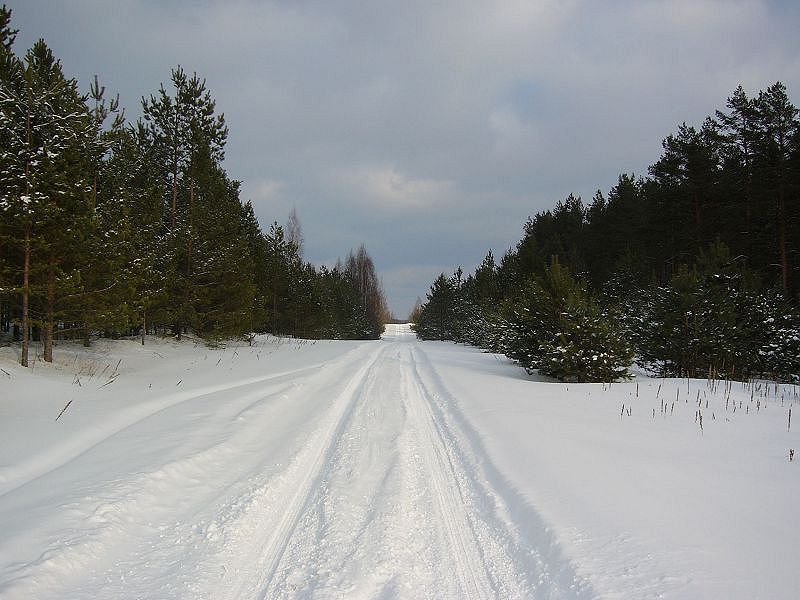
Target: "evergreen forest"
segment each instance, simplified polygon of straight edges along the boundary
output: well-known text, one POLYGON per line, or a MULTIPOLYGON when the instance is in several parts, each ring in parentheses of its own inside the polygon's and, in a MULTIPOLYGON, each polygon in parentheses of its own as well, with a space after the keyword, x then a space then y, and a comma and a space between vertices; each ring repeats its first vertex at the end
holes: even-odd
POLYGON ((265 233, 260 227, 251 204, 240 199, 240 184, 223 169, 228 128, 202 78, 179 67, 172 70, 168 83, 141 100, 142 118, 127 123, 118 99, 109 97, 97 77, 86 91, 65 75, 60 61, 42 39, 23 54, 16 53, 10 9, 0 8, 0 336, 20 342, 20 364, 29 365, 30 340, 41 341, 43 361, 52 361, 55 340, 126 336, 153 333, 179 336, 190 333, 211 341, 258 332, 314 338, 377 338, 387 317, 386 303, 372 260, 363 246, 332 267, 316 267, 302 259, 302 230, 294 210, 285 228, 274 222, 265 233))
POLYGON ((784 85, 778 82, 752 96, 738 86, 724 105, 698 127, 683 124, 663 141, 663 153, 644 178, 623 173, 606 196, 599 190, 588 204, 572 194, 526 221, 522 239, 497 262, 491 251, 471 275, 459 268, 452 276, 440 275, 433 283, 424 303, 419 300, 411 317, 420 338, 459 341, 507 355, 526 369, 567 381, 611 381, 629 376, 632 363, 649 372, 665 376, 745 378, 765 377, 798 382, 800 361, 800 119, 784 85))

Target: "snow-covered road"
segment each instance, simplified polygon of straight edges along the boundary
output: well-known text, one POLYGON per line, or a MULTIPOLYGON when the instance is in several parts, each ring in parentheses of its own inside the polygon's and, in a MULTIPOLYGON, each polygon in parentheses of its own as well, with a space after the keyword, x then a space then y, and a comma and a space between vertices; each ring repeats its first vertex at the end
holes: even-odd
POLYGON ((476 458, 465 451, 454 423, 447 415, 449 408, 422 374, 427 366, 425 355, 410 337, 371 347, 366 355, 352 358, 329 410, 301 450, 275 480, 255 512, 223 552, 224 576, 211 596, 223 598, 280 597, 302 596, 376 598, 381 597, 428 598, 529 598, 541 586, 545 597, 560 593, 532 543, 520 537, 512 522, 506 518, 502 498, 485 481, 476 458))
POLYGON ((269 337, 212 349, 199 342, 150 339, 145 347, 132 341, 99 340, 89 349, 65 343, 58 346, 54 365, 36 361, 30 370, 16 365, 13 348, 0 347, 0 595, 1 599, 254 598, 545 598, 796 600, 799 596, 795 516, 800 484, 800 463, 788 451, 800 449, 800 387, 773 383, 638 378, 616 384, 565 384, 528 375, 505 358, 447 342, 417 342, 407 326, 391 326, 381 341, 308 341, 269 337))
POLYGON ((404 326, 395 326, 378 342, 354 345, 322 364, 157 395, 97 429, 88 429, 59 457, 50 452, 17 473, 8 473, 0 500, 0 522, 6 527, 0 546, 0 596, 10 598, 566 598, 591 597, 589 586, 578 579, 541 522, 504 484, 492 467, 422 347, 404 326))

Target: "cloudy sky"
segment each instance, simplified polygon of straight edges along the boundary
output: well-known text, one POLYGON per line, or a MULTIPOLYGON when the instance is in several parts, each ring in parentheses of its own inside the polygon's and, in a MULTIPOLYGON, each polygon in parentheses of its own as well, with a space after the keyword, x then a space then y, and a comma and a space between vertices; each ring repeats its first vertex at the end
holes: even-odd
POLYGON ((263 227, 276 220, 283 224, 294 206, 304 229, 306 259, 328 265, 363 242, 376 262, 393 312, 404 317, 440 271, 450 273, 460 264, 470 271, 491 248, 498 257, 521 237, 524 220, 574 192, 589 201, 597 188, 607 192, 621 172, 641 174, 659 157, 661 140, 684 121, 694 125, 720 107, 739 83, 751 93, 783 80, 796 104, 800 103, 800 3, 792 0, 571 0, 315 1, 5 0, 20 31, 15 50, 21 53, 42 36, 85 90, 96 73, 111 92, 118 93, 130 119, 139 116, 139 99, 156 91, 176 64, 203 76, 230 128, 225 167, 231 177, 244 181, 242 199, 252 201, 263 227))

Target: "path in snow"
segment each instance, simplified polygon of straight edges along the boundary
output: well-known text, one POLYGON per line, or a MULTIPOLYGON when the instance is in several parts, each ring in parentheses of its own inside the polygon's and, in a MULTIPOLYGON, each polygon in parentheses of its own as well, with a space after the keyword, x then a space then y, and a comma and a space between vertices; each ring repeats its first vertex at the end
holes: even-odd
MULTIPOLYGON (((169 399, 158 412, 133 419, 96 441, 85 452, 0 496, 0 515, 35 497, 41 514, 34 534, 45 546, 34 560, 21 560, 0 574, 0 597, 396 598, 573 598, 591 596, 591 590, 578 581, 538 517, 503 484, 424 351, 404 327, 394 327, 380 342, 365 344, 322 367, 271 377, 255 378, 169 399), (115 471, 112 457, 134 452, 136 459, 126 458, 124 472, 115 471), (57 504, 59 519, 50 515, 57 504)), ((18 536, 31 536, 29 525, 18 536)))

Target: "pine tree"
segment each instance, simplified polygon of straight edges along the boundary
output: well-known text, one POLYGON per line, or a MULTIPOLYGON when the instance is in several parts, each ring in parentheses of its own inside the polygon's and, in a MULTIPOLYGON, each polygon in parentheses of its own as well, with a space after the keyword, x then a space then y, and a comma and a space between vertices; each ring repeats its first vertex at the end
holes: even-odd
POLYGON ((17 35, 20 31, 11 28, 12 11, 4 3, 0 8, 0 54, 4 59, 12 56, 12 48, 17 35))
POLYGON ((453 315, 454 293, 451 280, 442 273, 433 283, 426 297, 427 301, 422 307, 415 328, 417 335, 422 339, 428 339, 449 340, 453 339, 453 315))
MULTIPOLYGON (((59 320, 62 324, 71 323, 82 328, 84 343, 88 344, 91 331, 119 332, 126 330, 131 318, 128 302, 131 294, 122 275, 125 263, 124 210, 111 183, 116 175, 109 171, 109 158, 116 140, 123 130, 123 115, 116 97, 106 104, 104 89, 96 76, 87 96, 83 97, 87 117, 85 129, 79 139, 77 169, 83 182, 79 211, 72 207, 72 214, 79 212, 83 215, 80 242, 72 245, 70 254, 61 254, 62 258, 71 256, 70 273, 66 273, 62 267, 62 283, 65 288, 59 299, 59 320), (108 125, 107 120, 110 115, 115 115, 108 125)), ((52 357, 52 319, 48 318, 49 326, 45 330, 45 361, 52 357)))
POLYGON ((719 159, 717 152, 717 137, 713 121, 707 120, 699 130, 685 124, 681 125, 677 134, 668 136, 663 142, 664 154, 658 162, 651 166, 650 172, 671 205, 663 226, 672 228, 677 233, 672 244, 671 259, 677 258, 683 248, 691 248, 696 251, 708 242, 710 229, 714 221, 718 207, 717 195, 718 191, 719 159))
POLYGON ((253 312, 256 290, 254 279, 254 264, 249 249, 246 233, 242 228, 243 208, 239 200, 239 183, 230 180, 220 168, 214 165, 208 165, 195 173, 197 187, 192 219, 198 233, 187 260, 191 260, 190 276, 192 293, 191 304, 192 318, 189 322, 198 335, 211 339, 239 336, 253 330, 253 312))
POLYGON ((800 120, 784 86, 778 82, 752 99, 739 86, 727 100, 727 111, 718 111, 698 128, 685 124, 664 140, 662 156, 640 180, 624 173, 606 197, 599 190, 587 210, 575 195, 527 220, 522 240, 504 255, 496 269, 489 258, 471 276, 437 279, 416 319, 419 337, 456 339, 508 355, 527 369, 578 380, 623 376, 631 356, 628 341, 635 347, 639 364, 670 375, 774 376, 793 381, 798 372, 797 291, 800 287, 800 270, 795 266, 800 243, 800 120))
POLYGON ((265 237, 267 248, 267 279, 269 286, 265 292, 269 305, 270 322, 269 327, 270 332, 276 335, 289 333, 288 307, 290 303, 289 290, 291 264, 299 260, 296 254, 294 246, 285 239, 283 228, 274 221, 265 237))
POLYGON ((204 319, 202 306, 207 306, 200 296, 206 292, 198 287, 198 266, 209 264, 210 257, 197 254, 197 248, 210 248, 208 240, 202 238, 207 231, 199 224, 211 210, 197 201, 211 202, 222 196, 200 189, 201 184, 217 186, 216 191, 223 196, 225 183, 217 185, 216 181, 227 179, 219 166, 224 157, 224 147, 228 132, 223 115, 215 115, 215 104, 203 81, 194 73, 190 78, 180 66, 172 70, 171 81, 174 92, 171 96, 162 85, 157 96, 142 100, 144 123, 142 129, 167 168, 161 175, 161 180, 166 183, 165 200, 169 208, 167 269, 169 311, 172 316, 174 334, 179 338, 186 327, 195 327, 204 319))
POLYGON ((116 249, 120 262, 119 270, 124 274, 124 289, 114 288, 126 295, 122 301, 129 304, 131 322, 138 325, 143 345, 148 330, 170 322, 166 287, 171 277, 163 258, 168 255, 167 215, 162 199, 163 190, 161 156, 140 122, 137 126, 122 130, 114 137, 113 148, 104 172, 105 186, 111 199, 109 205, 116 208, 116 249))
POLYGON ((758 139, 756 146, 758 175, 761 180, 763 191, 772 201, 776 236, 776 250, 775 255, 780 266, 779 280, 785 294, 791 295, 791 268, 790 228, 797 227, 797 192, 792 180, 792 164, 800 148, 796 145, 800 139, 800 122, 798 118, 798 110, 789 100, 786 88, 782 83, 778 82, 760 93, 755 103, 762 135, 758 139))
POLYGON ((510 358, 516 361, 529 372, 537 371, 567 381, 611 381, 627 376, 633 354, 622 330, 589 296, 579 281, 571 276, 568 269, 554 257, 543 276, 532 276, 518 292, 515 301, 506 308, 507 323, 496 317, 490 319, 495 330, 504 330, 503 341, 496 345, 510 358))
MULTIPOLYGON (((7 193, 5 189, 0 188, 0 234, 0 332, 8 332, 11 328, 12 320, 15 316, 14 299, 14 283, 13 270, 8 267, 12 264, 18 262, 15 250, 11 244, 12 232, 8 218, 9 212, 9 202, 14 202, 7 193)), ((4 4, 0 9, 0 85, 4 88, 10 84, 20 67, 19 62, 12 49, 15 38, 18 31, 11 28, 11 10, 4 4)), ((0 147, 7 148, 11 143, 11 131, 4 127, 0 127, 0 147)), ((0 114, 0 119, 5 119, 3 110, 0 114)), ((18 327, 15 323, 15 335, 18 331, 18 327)), ((4 124, 9 122, 4 120, 4 124)))
POLYGON ((21 285, 17 288, 22 298, 22 341, 21 364, 28 365, 28 332, 31 320, 31 300, 37 300, 35 321, 45 329, 45 358, 52 361, 52 338, 58 280, 68 277, 70 253, 80 246, 78 242, 86 229, 88 187, 85 172, 87 139, 92 135, 90 118, 85 107, 85 98, 77 92, 77 83, 64 77, 61 66, 45 43, 41 39, 28 52, 23 60, 8 59, 6 77, 0 92, 0 124, 6 133, 6 143, 0 153, 1 168, 0 182, 4 195, 2 210, 16 226, 10 234, 22 248, 21 285))
POLYGON ((753 260, 755 246, 754 239, 759 234, 755 219, 759 209, 754 205, 753 180, 754 157, 758 134, 757 128, 758 116, 755 104, 740 85, 727 100, 727 107, 730 112, 716 111, 717 127, 720 133, 720 150, 726 196, 732 199, 727 214, 729 218, 725 221, 732 230, 741 234, 742 252, 753 260))
POLYGON ((260 229, 251 201, 243 205, 240 216, 240 228, 247 247, 248 253, 253 263, 253 281, 255 288, 252 309, 252 322, 251 329, 258 332, 268 331, 269 307, 270 303, 269 294, 269 259, 267 242, 260 229))

